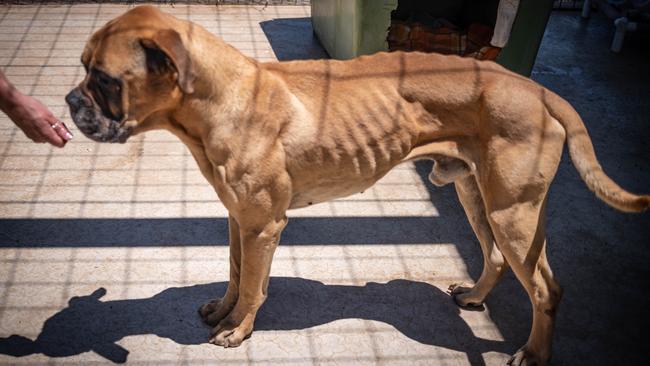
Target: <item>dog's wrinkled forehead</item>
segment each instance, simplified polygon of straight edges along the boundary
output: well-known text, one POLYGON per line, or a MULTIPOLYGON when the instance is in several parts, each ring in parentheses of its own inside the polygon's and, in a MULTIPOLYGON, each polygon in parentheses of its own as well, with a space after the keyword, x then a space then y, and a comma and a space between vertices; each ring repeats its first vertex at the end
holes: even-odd
POLYGON ((130 69, 133 66, 128 64, 128 61, 133 59, 135 47, 133 38, 135 37, 127 31, 117 32, 111 32, 111 29, 102 28, 89 40, 85 47, 81 57, 81 61, 87 71, 94 69, 99 69, 106 73, 116 77, 120 75, 126 70, 130 69))
POLYGON ((82 62, 87 72, 94 70, 99 70, 113 77, 120 78, 127 70, 133 70, 134 65, 130 64, 129 60, 133 60, 134 56, 134 47, 131 47, 128 42, 117 42, 112 37, 101 41, 94 48, 87 47, 82 56, 82 62), (110 49, 115 51, 106 52, 110 49))
POLYGON ((163 29, 171 26, 169 16, 163 13, 153 6, 139 6, 110 21, 92 35, 86 44, 81 56, 81 61, 87 70, 96 67, 109 74, 116 76, 121 74, 132 66, 128 64, 128 60, 137 61, 138 39, 147 35, 155 34, 163 29))

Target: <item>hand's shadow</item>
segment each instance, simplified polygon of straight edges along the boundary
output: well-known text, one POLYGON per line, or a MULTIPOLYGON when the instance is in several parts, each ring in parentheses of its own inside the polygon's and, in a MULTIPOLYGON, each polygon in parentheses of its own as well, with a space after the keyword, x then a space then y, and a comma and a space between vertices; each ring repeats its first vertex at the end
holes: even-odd
MULTIPOLYGON (((471 364, 483 364, 482 353, 490 351, 508 352, 513 351, 505 343, 477 338, 459 315, 459 310, 447 294, 426 283, 406 280, 396 280, 385 283, 369 283, 364 286, 326 285, 321 282, 298 278, 272 277, 270 283, 269 297, 259 313, 255 325, 256 331, 302 329, 340 319, 357 318, 380 321, 391 325, 408 337, 419 342, 465 352, 471 364)), ((44 322, 41 334, 34 341, 18 335, 0 339, 0 353, 18 357, 41 352, 49 357, 63 357, 93 351, 111 361, 121 363, 126 361, 129 351, 114 343, 127 336, 149 333, 168 338, 180 344, 200 344, 207 341, 209 330, 202 323, 196 311, 200 305, 225 293, 227 282, 221 282, 178 288, 170 288, 150 298, 101 302, 100 298, 107 293, 102 287, 89 295, 71 298, 67 307, 44 322)))

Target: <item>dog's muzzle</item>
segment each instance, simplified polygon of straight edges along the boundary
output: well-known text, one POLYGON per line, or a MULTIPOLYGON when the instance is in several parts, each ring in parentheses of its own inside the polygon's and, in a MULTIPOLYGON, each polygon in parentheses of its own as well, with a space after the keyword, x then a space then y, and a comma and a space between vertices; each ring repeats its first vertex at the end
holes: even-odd
POLYGON ((77 87, 70 92, 65 98, 66 102, 69 106, 72 119, 81 132, 90 139, 100 142, 115 142, 124 143, 132 133, 132 129, 122 125, 120 121, 116 121, 106 117, 98 106, 77 87))

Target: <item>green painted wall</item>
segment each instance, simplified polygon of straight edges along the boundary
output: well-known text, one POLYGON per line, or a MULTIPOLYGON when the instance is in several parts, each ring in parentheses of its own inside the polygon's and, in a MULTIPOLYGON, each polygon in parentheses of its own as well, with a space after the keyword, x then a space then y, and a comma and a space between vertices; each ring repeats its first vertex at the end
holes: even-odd
POLYGON ((502 50, 497 58, 496 62, 513 71, 525 76, 530 76, 553 5, 553 0, 520 0, 519 8, 511 32, 508 42, 502 50))
POLYGON ((315 33, 330 56, 337 59, 349 59, 364 54, 369 54, 381 51, 387 50, 386 36, 390 23, 390 12, 397 7, 397 0, 316 0, 311 2, 312 12, 312 20, 315 33))

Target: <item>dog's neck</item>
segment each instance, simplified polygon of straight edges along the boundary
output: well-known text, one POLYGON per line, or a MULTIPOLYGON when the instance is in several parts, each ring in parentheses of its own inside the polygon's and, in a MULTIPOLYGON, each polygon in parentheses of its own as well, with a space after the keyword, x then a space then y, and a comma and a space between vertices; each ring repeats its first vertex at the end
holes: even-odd
POLYGON ((195 80, 195 91, 192 97, 201 98, 209 98, 213 101, 219 101, 223 98, 225 94, 236 92, 238 82, 256 71, 257 67, 257 61, 246 56, 236 49, 217 37, 210 37, 211 42, 206 42, 206 39, 202 39, 204 44, 195 45, 190 49, 196 75, 195 80), (203 50, 207 48, 218 49, 220 50, 216 57, 211 52, 209 57, 203 50))
MULTIPOLYGON (((179 108, 172 112, 169 119, 170 130, 180 138, 188 146, 194 145, 199 147, 206 143, 201 139, 207 136, 227 136, 237 128, 234 124, 246 110, 246 105, 245 101, 249 99, 250 87, 250 80, 255 79, 261 70, 257 61, 248 57, 216 36, 210 35, 203 35, 188 43, 188 51, 191 55, 195 75, 194 82, 194 92, 184 96, 179 108), (220 49, 219 54, 204 51, 210 49, 220 49), (215 134, 209 132, 216 128, 222 130, 215 134), (195 123, 198 121, 207 121, 204 123, 195 123)), ((199 26, 195 31, 207 32, 199 26)))

